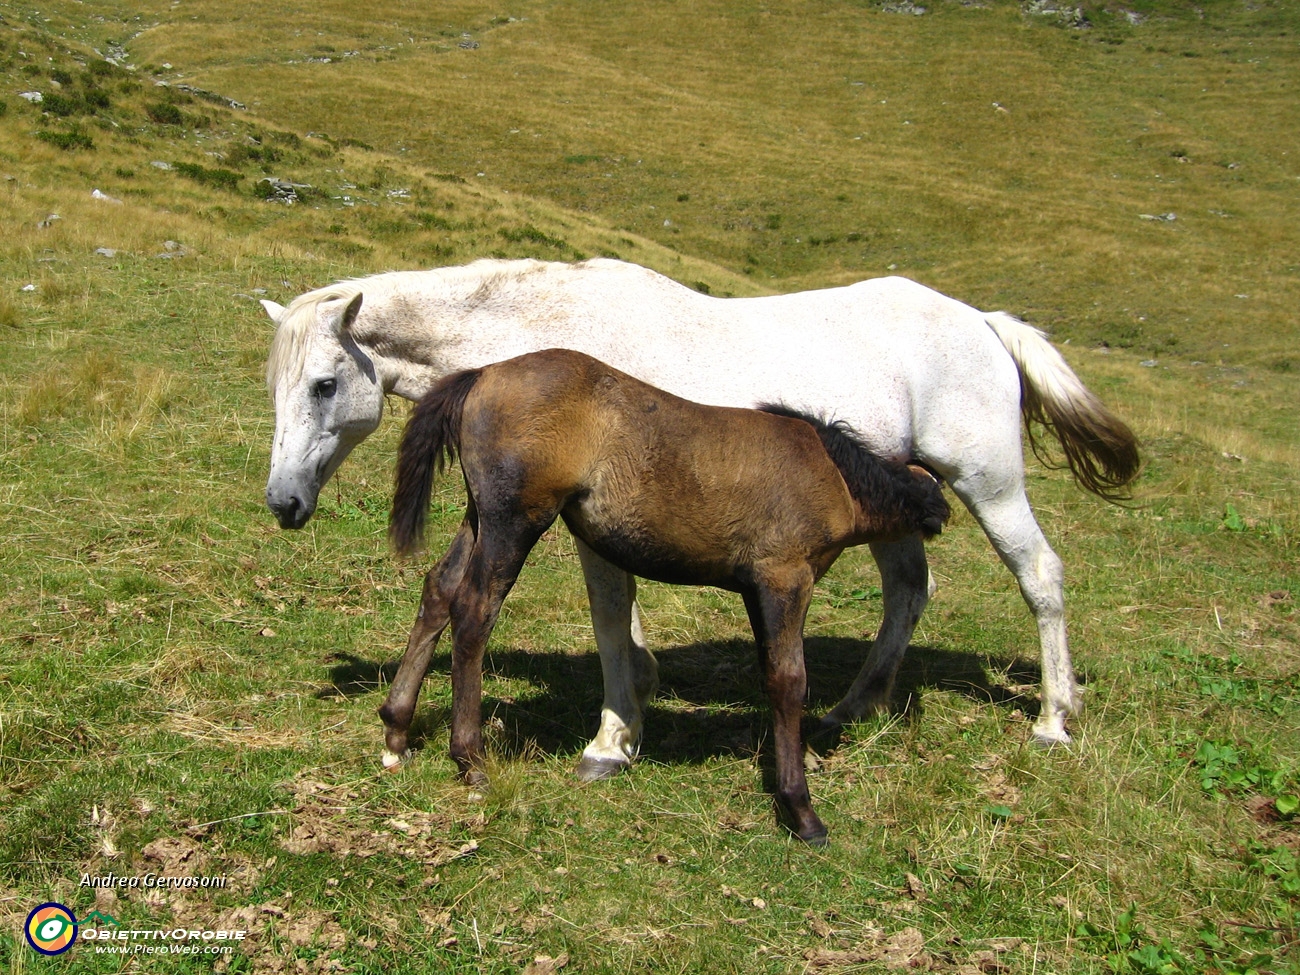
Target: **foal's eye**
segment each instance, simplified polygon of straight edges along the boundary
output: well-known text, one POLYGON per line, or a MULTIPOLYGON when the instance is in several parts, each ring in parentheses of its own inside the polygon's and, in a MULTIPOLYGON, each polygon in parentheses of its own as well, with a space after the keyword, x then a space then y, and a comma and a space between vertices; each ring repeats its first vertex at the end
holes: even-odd
POLYGON ((315 383, 313 389, 314 395, 319 398, 329 398, 335 395, 337 388, 337 381, 332 378, 319 380, 315 383))

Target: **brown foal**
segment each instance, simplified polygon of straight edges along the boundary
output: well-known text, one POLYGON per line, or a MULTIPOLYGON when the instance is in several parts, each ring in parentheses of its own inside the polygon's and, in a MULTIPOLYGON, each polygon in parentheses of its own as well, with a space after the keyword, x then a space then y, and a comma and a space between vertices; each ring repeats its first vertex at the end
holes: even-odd
POLYGON ((806 686, 802 631, 814 584, 847 546, 938 533, 950 513, 938 483, 928 473, 874 457, 850 428, 776 406, 753 410, 704 406, 670 395, 579 352, 551 349, 447 376, 420 401, 407 424, 400 450, 389 536, 400 553, 408 554, 421 543, 434 473, 458 453, 468 493, 466 516, 450 547, 426 578, 421 605, 401 664, 380 714, 386 725, 387 760, 404 755, 419 688, 438 640, 448 621, 453 625, 451 754, 466 782, 485 782, 481 706, 483 652, 501 607, 534 544, 558 516, 596 554, 628 573, 669 583, 710 585, 741 593, 760 653, 773 712, 778 813, 802 840, 824 844, 827 830, 813 810, 804 772, 800 726, 806 686))

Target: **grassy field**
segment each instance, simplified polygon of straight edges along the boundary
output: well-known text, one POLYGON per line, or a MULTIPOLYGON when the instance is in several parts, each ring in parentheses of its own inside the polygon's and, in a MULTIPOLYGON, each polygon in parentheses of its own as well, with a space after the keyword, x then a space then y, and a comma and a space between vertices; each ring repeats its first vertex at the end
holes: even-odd
MULTIPOLYGON (((907 967, 953 972, 1300 973, 1300 628, 1296 616, 1300 390, 1300 11, 1279 0, 1135 0, 1046 13, 1013 2, 805 3, 586 4, 567 0, 409 4, 300 4, 53 2, 0 12, 0 970, 295 972, 867 972, 907 967), (447 656, 436 659, 417 719, 426 747, 400 774, 381 774, 379 704, 417 603, 420 566, 397 566, 384 545, 391 461, 404 407, 346 462, 305 531, 280 532, 262 502, 273 417, 260 377, 272 327, 257 304, 371 270, 462 262, 484 256, 633 259, 717 296, 775 293, 900 272, 983 308, 1005 308, 1049 329, 1074 367, 1142 436, 1147 464, 1133 508, 1105 506, 1042 465, 1030 465, 1031 500, 1066 568, 1071 639, 1089 705, 1071 750, 1031 748, 1038 641, 1019 592, 966 512, 929 549, 939 588, 900 676, 896 715, 855 725, 816 761, 809 781, 832 844, 809 851, 783 835, 771 815, 768 719, 740 601, 723 593, 643 585, 642 599, 663 682, 637 768, 613 782, 578 788, 569 773, 596 722, 601 683, 572 540, 548 534, 507 604, 490 651, 486 695, 495 765, 492 790, 478 796, 456 783, 446 752, 447 656), (22 943, 26 913, 45 900, 112 915, 125 928, 226 928, 250 932, 232 955, 103 955, 89 941, 47 960, 22 943), (82 876, 225 876, 225 890, 94 892, 82 876), (268 177, 295 185, 296 204, 273 201, 268 177)), ((832 705, 856 671, 880 616, 876 571, 864 550, 847 554, 822 584, 807 624, 811 711, 832 705)), ((448 478, 436 497, 434 545, 459 522, 461 487, 448 478)))

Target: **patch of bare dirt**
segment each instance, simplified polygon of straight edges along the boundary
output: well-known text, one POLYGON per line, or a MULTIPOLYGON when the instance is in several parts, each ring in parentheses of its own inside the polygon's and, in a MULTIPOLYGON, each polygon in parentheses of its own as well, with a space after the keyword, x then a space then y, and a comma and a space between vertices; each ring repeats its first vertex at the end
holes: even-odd
POLYGON ((333 785, 310 779, 301 779, 293 784, 292 825, 288 836, 280 842, 285 851, 296 854, 328 853, 341 857, 354 856, 364 858, 380 854, 403 856, 434 868, 475 853, 479 847, 474 839, 463 843, 448 842, 445 838, 455 824, 454 820, 436 813, 408 812, 384 818, 358 806, 359 793, 345 786, 333 785))
MULTIPOLYGON (((119 907, 119 899, 141 903, 180 926, 217 930, 242 930, 248 932, 231 955, 220 957, 213 970, 224 973, 239 959, 240 970, 255 975, 329 975, 350 970, 338 956, 354 937, 344 930, 333 913, 314 904, 296 903, 291 893, 266 901, 225 908, 216 906, 213 889, 163 888, 96 889, 96 909, 111 916, 119 907), (286 947, 313 949, 310 958, 294 958, 286 947)), ((298 854, 326 853, 338 858, 366 858, 381 854, 407 858, 423 864, 432 879, 434 870, 450 862, 477 853, 477 840, 451 841, 446 837, 476 823, 434 813, 385 810, 368 806, 360 790, 303 776, 289 785, 290 798, 282 804, 288 826, 279 843, 288 852, 298 854)), ((210 834, 210 823, 178 835, 156 837, 143 847, 126 867, 110 841, 116 822, 107 809, 95 808, 91 819, 108 841, 82 869, 93 876, 111 872, 166 877, 226 877, 225 894, 249 896, 277 858, 254 862, 246 854, 222 850, 210 834)), ((449 913, 419 911, 420 917, 436 944, 455 944, 449 913)), ((378 935, 398 946, 402 935, 395 927, 378 935)), ((378 943, 362 937, 360 944, 373 948, 378 943)))
POLYGON ((329 913, 311 908, 296 909, 289 898, 279 900, 235 908, 220 915, 212 925, 219 929, 248 931, 246 939, 240 943, 239 955, 224 955, 214 964, 214 972, 225 972, 241 954, 247 961, 245 970, 254 975, 318 975, 351 971, 335 954, 348 944, 349 936, 329 913), (290 957, 277 945, 277 941, 286 941, 296 948, 315 947, 318 952, 312 959, 290 957))
POLYGON ((995 940, 961 958, 949 951, 927 951, 923 934, 917 928, 907 927, 889 936, 879 929, 868 929, 867 937, 854 947, 841 950, 826 948, 810 948, 804 954, 805 972, 833 972, 843 969, 852 969, 869 964, 881 964, 887 970, 935 971, 955 975, 994 975, 1011 972, 1010 953, 1023 946, 1022 940, 1013 938, 995 940))
POLYGON ((538 955, 524 968, 522 975, 552 975, 567 966, 569 959, 568 953, 563 953, 558 956, 538 955))

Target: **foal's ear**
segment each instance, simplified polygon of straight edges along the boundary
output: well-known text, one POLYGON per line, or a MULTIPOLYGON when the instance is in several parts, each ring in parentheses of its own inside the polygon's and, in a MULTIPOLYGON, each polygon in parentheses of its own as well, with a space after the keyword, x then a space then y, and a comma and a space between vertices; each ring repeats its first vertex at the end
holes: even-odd
POLYGON ((282 322, 285 311, 285 307, 271 300, 263 299, 260 302, 273 322, 278 325, 282 322))

